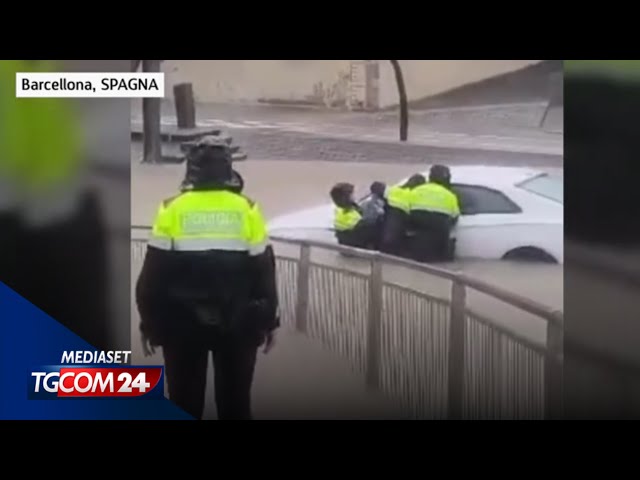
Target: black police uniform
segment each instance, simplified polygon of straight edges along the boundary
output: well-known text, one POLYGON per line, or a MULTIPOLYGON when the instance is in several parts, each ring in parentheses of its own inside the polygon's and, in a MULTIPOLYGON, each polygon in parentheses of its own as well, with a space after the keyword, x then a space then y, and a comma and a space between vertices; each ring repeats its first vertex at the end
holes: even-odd
MULTIPOLYGON (((267 334, 279 326, 274 253, 269 246, 259 255, 251 255, 246 251, 201 248, 190 250, 163 249, 149 244, 136 289, 136 297, 141 318, 141 329, 152 345, 160 345, 163 349, 170 399, 196 418, 203 418, 206 381, 209 352, 212 352, 215 372, 215 395, 219 419, 251 419, 251 389, 258 347, 262 344, 267 334)), ((229 188, 230 168, 226 169, 225 164, 231 160, 227 149, 221 152, 214 149, 194 154, 194 161, 218 163, 214 173, 203 171, 201 181, 196 181, 190 191, 181 195, 191 195, 200 192, 226 192, 223 197, 239 205, 244 198, 252 209, 252 202, 229 188)), ((172 208, 172 202, 181 202, 179 196, 165 202, 164 208, 172 208)), ((215 202, 206 206, 212 211, 216 210, 215 202)))
POLYGON ((456 222, 460 212, 457 196, 450 190, 450 173, 448 167, 437 165, 431 169, 429 182, 418 186, 412 190, 409 199, 410 206, 409 227, 412 232, 408 244, 409 255, 413 260, 424 262, 451 261, 454 257, 455 242, 450 237, 451 231, 456 222))
POLYGON ((403 185, 397 185, 385 188, 384 195, 386 202, 385 214, 383 220, 381 230, 381 235, 380 250, 384 253, 401 257, 405 257, 410 256, 408 248, 409 211, 410 207, 409 198, 412 190, 418 186, 424 184, 426 180, 421 174, 414 174, 403 185))
POLYGON ((380 232, 381 218, 363 217, 363 213, 360 207, 352 198, 354 187, 348 183, 337 183, 331 190, 330 195, 336 207, 334 214, 334 227, 336 238, 339 244, 364 249, 374 249, 378 248, 380 232))

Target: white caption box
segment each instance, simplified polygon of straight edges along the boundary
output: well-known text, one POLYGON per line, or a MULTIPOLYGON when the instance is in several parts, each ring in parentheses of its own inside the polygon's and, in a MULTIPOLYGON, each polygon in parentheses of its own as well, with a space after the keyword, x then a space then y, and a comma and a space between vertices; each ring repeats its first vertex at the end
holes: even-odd
POLYGON ((79 73, 75 72, 39 73, 33 73, 17 72, 16 77, 16 97, 21 98, 164 98, 165 89, 164 82, 164 73, 107 72, 101 73, 79 73))

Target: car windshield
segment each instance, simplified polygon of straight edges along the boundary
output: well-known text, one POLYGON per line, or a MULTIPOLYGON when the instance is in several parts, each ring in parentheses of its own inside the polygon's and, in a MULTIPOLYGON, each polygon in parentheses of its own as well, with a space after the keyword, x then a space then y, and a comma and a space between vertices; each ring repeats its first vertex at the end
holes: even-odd
POLYGON ((559 203, 563 204, 564 195, 563 188, 563 178, 557 175, 543 174, 518 184, 518 187, 530 192, 544 197, 559 203))

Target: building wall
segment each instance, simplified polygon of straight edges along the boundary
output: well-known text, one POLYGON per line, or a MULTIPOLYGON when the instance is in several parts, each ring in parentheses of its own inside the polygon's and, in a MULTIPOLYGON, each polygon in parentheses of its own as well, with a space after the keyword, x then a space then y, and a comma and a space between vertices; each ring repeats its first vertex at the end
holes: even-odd
MULTIPOLYGON (((350 94, 352 65, 363 61, 337 60, 167 60, 162 64, 166 75, 167 96, 172 97, 172 86, 181 82, 192 82, 197 100, 205 102, 284 102, 339 107, 346 107, 355 96, 350 94)), ((408 60, 401 61, 409 98, 413 100, 437 94, 450 89, 524 67, 539 60, 408 60)), ((367 88, 372 88, 375 93, 367 96, 371 108, 382 107, 397 104, 397 89, 393 71, 388 61, 380 60, 378 69, 367 69, 367 73, 379 70, 379 80, 366 78, 367 88)))
MULTIPOLYGON (((400 60, 407 92, 408 100, 411 101, 438 94, 467 84, 472 83, 498 75, 517 70, 540 61, 541 60, 400 60)), ((379 98, 379 107, 384 108, 398 103, 397 87, 393 70, 389 61, 380 61, 379 98)))
POLYGON ((184 82, 192 82, 197 100, 207 102, 252 102, 277 100, 288 102, 322 104, 345 103, 349 67, 349 60, 168 60, 163 63, 163 69, 166 73, 167 96, 172 96, 172 88, 175 83, 184 82))

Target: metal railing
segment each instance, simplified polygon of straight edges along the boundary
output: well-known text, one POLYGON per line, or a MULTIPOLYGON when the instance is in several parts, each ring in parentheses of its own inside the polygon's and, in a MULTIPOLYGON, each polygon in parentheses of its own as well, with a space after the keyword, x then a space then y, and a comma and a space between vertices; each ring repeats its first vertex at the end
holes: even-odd
MULTIPOLYGON (((412 418, 483 419, 524 419, 561 418, 563 404, 562 378, 563 364, 563 313, 463 274, 378 253, 309 240, 295 240, 271 236, 276 253, 282 323, 321 342, 326 347, 347 358, 355 370, 364 375, 367 387, 384 393, 400 402, 412 418), (471 308, 468 301, 469 291, 478 292, 546 322, 546 338, 544 342, 533 341, 471 308), (424 279, 407 286, 392 278, 393 269, 407 269, 411 275, 424 275, 424 279), (433 280, 449 282, 446 289, 432 284, 433 280)), ((132 265, 139 266, 144 254, 145 238, 134 235, 132 241, 132 265)), ((134 231, 149 230, 145 227, 134 227, 134 231)))

